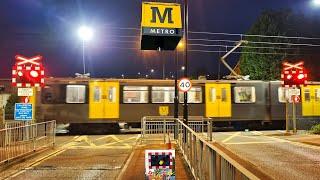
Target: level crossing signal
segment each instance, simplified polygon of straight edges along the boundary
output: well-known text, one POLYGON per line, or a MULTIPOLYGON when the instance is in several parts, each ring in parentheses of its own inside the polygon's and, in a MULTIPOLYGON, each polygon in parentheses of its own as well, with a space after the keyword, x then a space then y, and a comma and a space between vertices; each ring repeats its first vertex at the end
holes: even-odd
POLYGON ((15 56, 16 62, 12 69, 12 85, 15 87, 43 87, 44 85, 44 67, 43 67, 41 62, 42 58, 42 56, 37 56, 29 58, 20 55, 16 55, 18 56, 15 56))
POLYGON ((297 87, 301 85, 306 85, 307 79, 307 74, 303 66, 304 62, 300 62, 293 64, 286 62, 284 62, 283 65, 283 69, 281 75, 282 85, 285 87, 297 87))

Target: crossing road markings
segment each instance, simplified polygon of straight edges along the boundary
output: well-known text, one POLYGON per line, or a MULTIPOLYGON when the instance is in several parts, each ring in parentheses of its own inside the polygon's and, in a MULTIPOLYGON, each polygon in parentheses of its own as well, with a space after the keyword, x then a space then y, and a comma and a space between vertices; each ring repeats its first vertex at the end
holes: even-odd
POLYGON ((234 138, 235 137, 240 135, 241 133, 242 132, 237 132, 235 133, 229 137, 223 140, 222 142, 224 143, 234 138))
POLYGON ((84 142, 90 145, 90 147, 96 147, 97 145, 92 142, 88 137, 89 136, 81 136, 75 141, 78 142, 84 142))
POLYGON ((120 144, 118 143, 125 145, 127 147, 133 147, 128 144, 123 142, 133 139, 136 139, 137 141, 137 137, 129 137, 131 138, 121 140, 116 137, 113 135, 109 136, 117 142, 115 142, 109 143, 104 145, 104 146, 108 146, 116 144, 120 144))
POLYGON ((83 146, 75 144, 74 145, 74 146, 70 148, 75 149, 85 149, 90 148, 101 149, 105 148, 110 149, 131 149, 133 145, 128 144, 130 140, 134 139, 134 142, 131 143, 133 143, 137 141, 140 137, 142 135, 139 135, 132 137, 124 139, 119 139, 117 136, 113 135, 109 135, 105 136, 95 139, 93 143, 92 141, 89 140, 87 136, 79 136, 81 137, 77 139, 77 142, 85 142, 89 144, 91 146, 83 146), (111 142, 106 144, 98 145, 94 144, 94 142, 99 141, 100 140, 107 139, 110 138, 115 142, 111 142), (117 144, 122 144, 120 145, 115 145, 117 144))

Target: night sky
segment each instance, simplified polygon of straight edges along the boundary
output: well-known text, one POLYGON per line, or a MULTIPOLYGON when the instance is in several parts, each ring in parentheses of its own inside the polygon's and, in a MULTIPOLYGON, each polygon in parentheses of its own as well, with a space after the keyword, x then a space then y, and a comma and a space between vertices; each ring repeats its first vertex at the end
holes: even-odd
MULTIPOLYGON (((167 77, 173 70, 173 52, 160 52, 142 52, 138 49, 140 45, 140 31, 133 28, 140 29, 141 1, 135 0, 0 0, 0 7, 0 78, 10 77, 11 68, 14 63, 14 56, 18 54, 32 56, 39 54, 44 57, 44 64, 46 68, 47 76, 61 77, 72 76, 77 72, 82 72, 82 44, 77 35, 77 29, 80 25, 84 24, 95 28, 95 38, 86 45, 86 59, 87 69, 93 77, 120 77, 122 73, 127 77, 136 77, 138 72, 149 74, 150 69, 154 68, 159 78, 162 70, 161 60, 165 58, 167 77)), ((189 31, 196 31, 239 33, 246 33, 262 11, 270 9, 290 9, 299 14, 304 14, 308 17, 320 16, 320 8, 311 7, 310 0, 189 0, 189 31)), ((199 71, 206 71, 211 74, 218 75, 218 61, 219 53, 190 52, 190 71, 194 75, 199 71)), ((191 33, 190 38, 218 38, 211 36, 205 36, 191 33)), ((192 46, 189 48, 206 50, 209 48, 192 46)), ((227 73, 226 68, 221 68, 222 75, 227 73)), ((236 57, 232 57, 230 62, 234 65, 236 57)), ((178 57, 182 64, 182 53, 178 57)), ((226 39, 228 37, 217 37, 226 39)))

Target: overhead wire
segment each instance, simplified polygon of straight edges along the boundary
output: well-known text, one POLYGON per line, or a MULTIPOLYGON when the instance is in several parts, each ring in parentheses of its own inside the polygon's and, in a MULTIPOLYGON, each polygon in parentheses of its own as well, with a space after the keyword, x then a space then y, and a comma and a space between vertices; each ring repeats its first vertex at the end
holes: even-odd
MULTIPOLYGON (((320 38, 302 37, 278 36, 256 35, 249 34, 231 33, 222 33, 194 31, 187 31, 193 34, 205 34, 212 35, 235 36, 239 36, 239 40, 220 39, 196 38, 189 38, 189 41, 193 41, 214 42, 219 42, 219 44, 214 43, 213 44, 195 43, 190 43, 189 46, 208 47, 223 47, 227 49, 233 47, 233 44, 238 42, 245 37, 258 37, 269 38, 292 39, 315 40, 320 39, 320 38), (221 45, 220 43, 225 43, 221 45)), ((302 51, 306 49, 306 47, 310 47, 315 48, 320 47, 320 44, 306 43, 301 43, 281 42, 259 41, 247 41, 249 45, 244 45, 240 46, 241 48, 258 49, 264 49, 287 50, 298 50, 302 51), (275 45, 280 46, 295 46, 295 48, 289 47, 275 47, 275 45), (262 45, 266 45, 264 46, 254 46, 251 44, 262 45), (271 46, 265 46, 270 44, 271 46), (304 49, 300 48, 303 47, 304 49)), ((109 38, 135 38, 140 39, 140 35, 110 35, 109 38)), ((108 29, 129 30, 140 31, 140 28, 128 27, 108 27, 108 29)), ((139 43, 139 41, 119 40, 109 39, 108 41, 116 43, 139 43)), ((203 52, 216 52, 209 50, 194 50, 192 51, 203 52)), ((32 33, 32 35, 41 35, 38 33, 32 33)), ((221 51, 216 51, 219 52, 221 51)))

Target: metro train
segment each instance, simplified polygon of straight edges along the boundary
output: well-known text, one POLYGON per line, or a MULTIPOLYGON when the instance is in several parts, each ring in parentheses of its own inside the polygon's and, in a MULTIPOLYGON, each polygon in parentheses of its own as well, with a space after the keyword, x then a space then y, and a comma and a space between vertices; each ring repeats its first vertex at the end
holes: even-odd
MULTIPOLYGON (((101 126, 101 123, 110 125, 117 128, 119 123, 124 123, 131 126, 139 126, 142 116, 159 116, 159 108, 164 106, 168 108, 168 116, 173 116, 174 88, 174 80, 140 79, 110 79, 78 78, 47 78, 45 87, 36 89, 36 94, 32 101, 35 105, 35 112, 34 116, 37 122, 52 120, 56 120, 58 124, 70 124, 74 126, 83 125, 87 128, 91 125, 95 124, 95 128, 101 126)), ((214 126, 232 126, 238 128, 246 128, 259 125, 262 127, 277 126, 277 128, 284 128, 287 108, 290 114, 291 109, 286 102, 286 98, 287 94, 280 81, 247 81, 225 80, 192 80, 192 87, 188 94, 188 107, 190 116, 200 116, 212 118, 214 126)), ((311 125, 319 122, 320 112, 320 83, 314 82, 309 82, 309 85, 301 87, 301 101, 296 104, 298 121, 304 124, 311 125)), ((0 82, 0 95, 8 97, 9 94, 16 93, 17 89, 11 87, 10 80, 2 79, 0 82)), ((183 93, 179 92, 179 98, 180 102, 179 109, 179 115, 182 115, 183 109, 183 93)))

